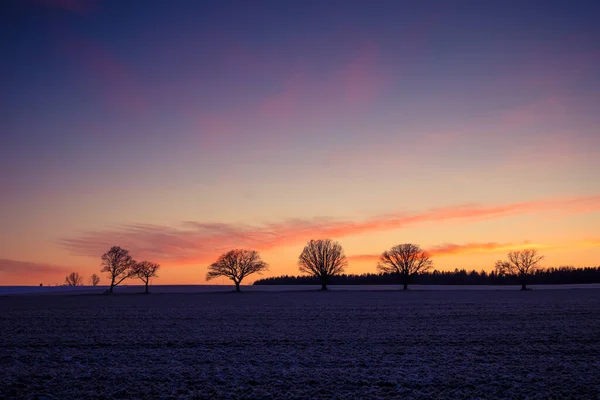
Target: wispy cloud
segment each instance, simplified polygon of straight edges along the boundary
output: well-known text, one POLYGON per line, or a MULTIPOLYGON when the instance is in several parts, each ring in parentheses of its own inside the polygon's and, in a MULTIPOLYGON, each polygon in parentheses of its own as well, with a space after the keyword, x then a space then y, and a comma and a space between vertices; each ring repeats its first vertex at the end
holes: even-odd
POLYGON ((539 124, 541 122, 551 120, 562 117, 566 114, 566 107, 562 99, 558 95, 553 95, 528 104, 518 106, 506 111, 503 117, 504 126, 507 128, 526 127, 539 124))
MULTIPOLYGON (((451 221, 478 221, 546 211, 578 213, 600 210, 600 196, 533 201, 493 206, 463 205, 433 209, 417 213, 399 213, 383 215, 360 221, 341 220, 329 218, 297 219, 259 225, 247 225, 186 221, 174 226, 139 224, 128 224, 105 230, 86 232, 79 236, 60 240, 59 244, 73 254, 77 255, 98 257, 113 245, 119 245, 130 250, 135 257, 143 257, 167 264, 203 263, 211 260, 220 253, 232 248, 251 248, 259 250, 265 250, 302 243, 312 238, 327 237, 337 238, 402 228, 423 224, 451 221)), ((462 251, 449 245, 436 250, 438 254, 462 251)), ((470 244, 471 248, 475 248, 475 244, 470 244)))
POLYGON ((437 256, 461 254, 468 253, 487 252, 510 251, 521 249, 532 248, 539 249, 553 247, 550 245, 546 244, 526 242, 520 243, 504 243, 488 242, 486 243, 472 243, 460 244, 446 243, 431 247, 428 251, 433 257, 437 256))
MULTIPOLYGON (((75 271, 80 272, 84 272, 87 268, 68 266, 64 266, 40 262, 34 262, 0 258, 0 282, 5 282, 2 284, 19 285, 37 285, 42 282, 45 285, 62 283, 65 277, 70 273, 75 271)), ((99 271, 96 269, 96 273, 99 271)))
MULTIPOLYGON (((480 243, 476 243, 471 243, 462 244, 446 243, 434 246, 433 246, 425 250, 433 257, 484 252, 492 252, 509 251, 527 248, 547 248, 551 246, 544 244, 537 244, 526 242, 517 244, 511 243, 484 242, 480 243)), ((348 256, 349 261, 368 262, 376 262, 380 259, 380 254, 361 254, 348 256)))
POLYGON ((313 76, 303 65, 298 66, 284 78, 279 91, 263 99, 257 107, 260 114, 272 120, 287 122, 294 118, 318 120, 342 113, 349 113, 367 111, 390 81, 381 67, 379 46, 373 41, 363 41, 357 45, 353 54, 346 60, 338 64, 334 72, 326 76, 313 76))
POLYGON ((146 110, 147 100, 143 87, 138 81, 131 67, 114 55, 110 48, 101 42, 87 38, 81 35, 69 34, 62 39, 65 43, 64 50, 68 56, 72 57, 74 61, 82 67, 84 83, 86 87, 92 88, 100 94, 109 108, 136 114, 142 113, 146 110))
POLYGON ((277 67, 277 59, 269 58, 265 59, 260 55, 249 53, 239 46, 233 47, 228 58, 238 60, 237 64, 245 67, 247 62, 254 71, 261 65, 263 69, 273 71, 272 81, 275 87, 268 93, 263 93, 255 99, 240 106, 226 107, 218 111, 193 109, 186 110, 186 114, 193 120, 198 134, 198 143, 204 148, 223 151, 244 142, 265 143, 271 150, 275 146, 290 146, 289 141, 295 140, 290 132, 289 126, 307 127, 305 136, 317 131, 313 127, 351 116, 364 115, 383 94, 390 82, 390 75, 383 71, 379 47, 374 41, 357 41, 352 51, 333 63, 329 72, 316 72, 308 63, 301 61, 291 61, 283 67, 277 67))
MULTIPOLYGON (((425 249, 433 258, 438 257, 464 254, 483 253, 490 253, 507 252, 531 248, 542 250, 545 249, 560 250, 571 249, 594 248, 600 247, 600 240, 596 239, 587 239, 566 243, 562 243, 558 245, 546 243, 533 243, 529 241, 525 241, 520 243, 474 242, 464 244, 446 243, 438 245, 425 249)), ((347 256, 350 261, 361 262, 376 262, 380 259, 380 254, 359 254, 347 256)))
POLYGON ((30 274, 35 274, 62 273, 67 272, 67 268, 51 264, 12 260, 10 259, 0 259, 0 272, 4 274, 23 276, 30 274))

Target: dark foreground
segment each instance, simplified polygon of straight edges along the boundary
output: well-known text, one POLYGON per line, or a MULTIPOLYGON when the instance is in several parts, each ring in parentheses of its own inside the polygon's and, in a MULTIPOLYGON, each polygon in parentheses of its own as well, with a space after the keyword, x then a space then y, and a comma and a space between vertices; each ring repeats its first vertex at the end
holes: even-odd
POLYGON ((391 291, 279 292, 174 294, 58 295, 0 296, 0 398, 279 398, 453 398, 551 398, 600 399, 600 290, 580 289, 576 290, 510 291, 391 291))

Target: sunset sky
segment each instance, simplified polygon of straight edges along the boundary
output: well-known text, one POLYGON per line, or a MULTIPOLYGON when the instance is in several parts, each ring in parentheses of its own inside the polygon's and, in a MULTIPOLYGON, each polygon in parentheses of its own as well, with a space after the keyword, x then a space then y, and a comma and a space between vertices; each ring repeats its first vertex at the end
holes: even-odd
POLYGON ((375 272, 378 254, 397 244, 411 242, 431 251, 435 269, 489 269, 510 250, 536 246, 546 257, 542 266, 600 266, 600 8, 595 1, 258 1, 8 0, 1 3, 0 114, 0 285, 56 284, 72 271, 100 274, 100 256, 114 244, 128 249, 136 260, 148 259, 162 264, 156 284, 205 283, 206 266, 230 248, 258 249, 271 270, 262 276, 298 274, 297 257, 308 239, 333 238, 342 244, 349 259, 348 273, 375 272))

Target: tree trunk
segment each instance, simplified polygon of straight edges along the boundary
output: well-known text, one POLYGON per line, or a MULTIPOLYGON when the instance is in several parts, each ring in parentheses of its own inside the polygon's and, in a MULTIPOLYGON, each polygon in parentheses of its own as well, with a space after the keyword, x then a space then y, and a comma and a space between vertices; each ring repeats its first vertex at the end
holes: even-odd
POLYGON ((521 274, 520 284, 521 282, 521 290, 527 290, 526 283, 527 285, 526 277, 524 273, 522 276, 521 274))
POLYGON ((240 292, 241 291, 240 288, 240 282, 234 281, 236 288, 236 292, 240 292))
POLYGON ((145 293, 147 294, 149 293, 148 288, 148 281, 146 281, 145 284, 145 293))
POLYGON ((324 276, 320 276, 319 279, 321 283, 321 290, 325 291, 328 290, 327 287, 328 277, 324 276))
POLYGON ((403 273, 402 276, 403 291, 408 289, 409 277, 409 276, 403 273))

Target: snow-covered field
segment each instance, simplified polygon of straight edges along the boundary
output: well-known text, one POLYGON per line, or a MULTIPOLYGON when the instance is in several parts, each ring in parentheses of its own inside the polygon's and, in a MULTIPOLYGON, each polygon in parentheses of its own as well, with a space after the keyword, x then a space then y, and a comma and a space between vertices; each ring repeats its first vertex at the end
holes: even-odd
POLYGON ((375 398, 551 398, 600 399, 600 290, 583 288, 551 290, 414 290, 410 291, 354 290, 311 291, 252 290, 239 294, 227 291, 187 293, 128 294, 129 287, 110 297, 87 292, 48 295, 0 296, 0 398, 182 398, 337 398, 352 399, 375 398))
MULTIPOLYGON (((5 294, 89 294, 105 292, 108 286, 99 286, 95 287, 85 286, 74 287, 62 286, 0 286, 0 295, 5 294)), ((228 292, 233 290, 234 285, 150 285, 150 291, 154 293, 187 293, 210 292, 228 292)), ((502 290, 513 291, 521 286, 499 285, 409 285, 411 290, 502 290)), ((320 285, 268 285, 246 286, 242 285, 242 290, 255 292, 272 291, 311 291, 320 289, 320 285)), ((400 285, 330 285, 329 289, 335 291, 386 291, 402 289, 400 285)), ((600 289, 600 284, 573 284, 571 285, 529 285, 528 287, 536 290, 573 289, 600 289)), ((114 290, 118 293, 129 293, 144 292, 144 287, 139 285, 118 285, 114 290)))

